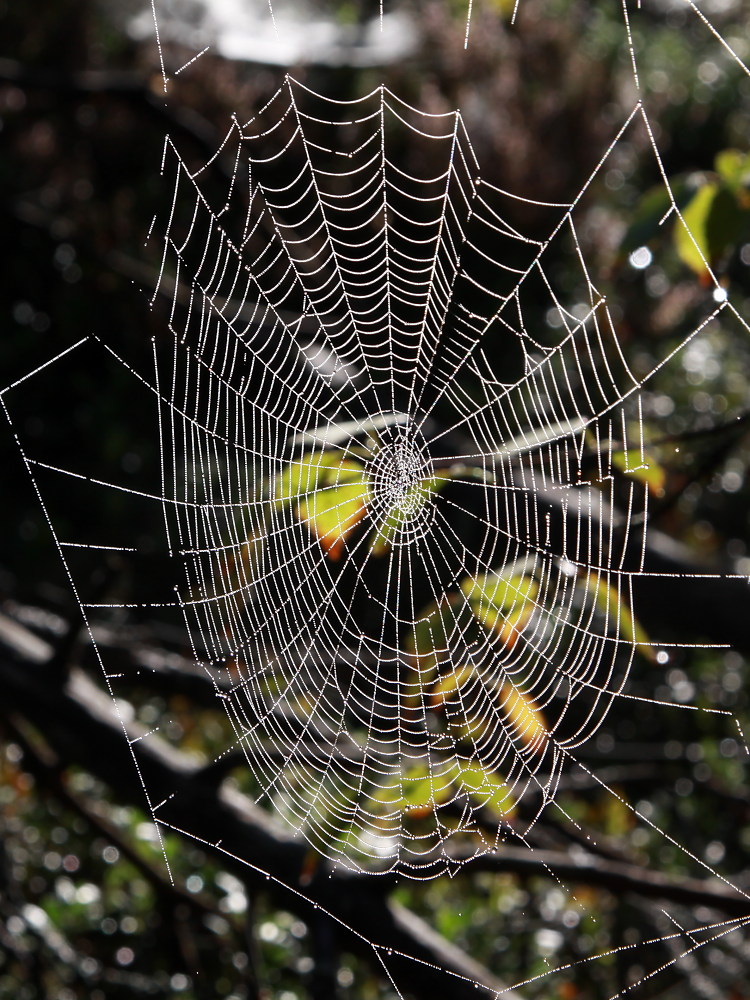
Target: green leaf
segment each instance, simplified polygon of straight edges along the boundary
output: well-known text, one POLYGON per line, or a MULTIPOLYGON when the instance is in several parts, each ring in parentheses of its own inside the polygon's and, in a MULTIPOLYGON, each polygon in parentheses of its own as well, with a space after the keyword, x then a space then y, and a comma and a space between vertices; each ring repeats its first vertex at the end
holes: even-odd
POLYGON ((709 182, 699 188, 682 212, 682 219, 677 222, 674 231, 674 244, 680 259, 700 277, 708 277, 708 269, 714 267, 721 258, 738 241, 744 222, 744 215, 733 192, 721 183, 709 182))
POLYGON ((332 450, 304 454, 298 461, 290 464, 274 482, 272 492, 272 501, 277 508, 292 504, 300 521, 306 524, 319 541, 329 557, 334 560, 340 558, 346 539, 365 514, 369 495, 364 465, 340 451, 332 450))
POLYGON ((293 463, 286 467, 282 473, 275 478, 271 491, 271 498, 275 507, 281 509, 298 501, 300 497, 315 489, 317 484, 319 468, 314 461, 315 456, 304 456, 301 460, 293 463))
POLYGON ((509 20, 513 17, 519 0, 490 0, 490 8, 495 10, 502 18, 509 20))
POLYGON ((612 838, 621 838, 634 828, 636 822, 634 812, 628 805, 624 791, 620 789, 613 789, 614 794, 606 796, 601 807, 601 821, 605 834, 612 838))
POLYGON ((474 674, 475 668, 470 665, 463 665, 455 669, 440 679, 433 687, 431 697, 431 704, 435 707, 440 707, 452 698, 464 684, 468 682, 474 674))
POLYGON ((364 465, 347 457, 344 452, 337 450, 304 453, 297 461, 290 463, 274 481, 271 493, 274 504, 278 507, 283 507, 298 501, 319 488, 332 482, 340 483, 357 481, 363 479, 364 465))
POLYGON ((415 763, 405 765, 400 774, 392 774, 386 782, 372 791, 369 797, 375 807, 375 811, 392 818, 402 814, 412 819, 422 818, 432 812, 435 806, 447 801, 451 796, 451 787, 447 781, 436 782, 426 761, 421 760, 415 763))
POLYGON ((500 777, 489 770, 477 764, 468 765, 460 763, 456 783, 479 806, 488 808, 500 816, 507 817, 515 808, 515 804, 508 786, 500 777))
POLYGON ((320 542, 327 555, 333 560, 340 558, 347 538, 365 514, 368 490, 363 481, 319 489, 298 505, 298 517, 308 525, 320 542))
POLYGON ((750 155, 735 149, 728 149, 720 151, 716 156, 714 163, 715 169, 724 184, 736 194, 739 194, 750 185, 750 155))
POLYGON ((440 491, 451 477, 445 473, 449 470, 441 470, 440 474, 425 478, 416 483, 401 501, 390 508, 372 534, 370 541, 370 551, 376 557, 381 557, 389 552, 399 531, 408 527, 408 523, 416 516, 421 507, 440 491))
MULTIPOLYGON (((444 655, 448 647, 448 638, 455 626, 455 613, 450 601, 443 601, 439 605, 433 604, 425 608, 405 640, 405 651, 413 668, 419 672, 420 686, 422 692, 436 675, 440 654, 444 655)), ((422 703, 422 694, 406 695, 406 704, 417 707, 422 703)))
POLYGON ((540 751, 545 748, 549 734, 545 720, 540 710, 529 696, 513 685, 507 682, 502 685, 499 696, 500 709, 505 717, 505 723, 510 737, 514 740, 520 740, 527 748, 540 751))
POLYGON ((618 638, 634 644, 637 652, 652 662, 656 662, 656 655, 646 632, 636 620, 630 608, 616 588, 610 585, 605 577, 591 573, 583 577, 582 584, 586 594, 593 596, 595 604, 604 615, 609 629, 617 634, 618 638))
POLYGON ((402 811, 413 818, 418 818, 431 813, 435 805, 447 800, 450 796, 450 786, 444 783, 437 786, 429 769, 425 762, 421 761, 417 765, 406 768, 401 774, 401 801, 402 811))
MULTIPOLYGON (((632 221, 624 236, 620 246, 620 253, 624 258, 640 247, 647 245, 656 239, 662 231, 660 224, 672 207, 672 199, 664 185, 659 185, 647 191, 640 200, 635 210, 632 221)), ((695 188, 691 183, 689 176, 683 174, 670 179, 673 196, 678 208, 682 209, 693 195, 695 188)))
POLYGON ((372 533, 370 541, 370 551, 377 558, 384 556, 390 551, 395 539, 406 521, 403 514, 399 507, 392 507, 372 533))
POLYGON ((402 784, 402 793, 401 802, 406 810, 419 810, 431 807, 433 799, 432 782, 428 773, 423 776, 405 775, 402 784))
POLYGON ((465 578, 461 583, 461 589, 475 617, 482 626, 496 632, 507 647, 512 648, 524 626, 533 612, 540 585, 531 575, 491 573, 475 578, 465 578))
MULTIPOLYGON (((489 689, 490 696, 497 699, 497 709, 503 717, 503 724, 512 740, 521 742, 529 749, 540 751, 546 747, 549 733, 543 714, 531 698, 512 684, 505 682, 501 684, 490 684, 489 689)), ((440 679, 432 689, 431 701, 434 708, 449 704, 454 698, 461 699, 461 689, 470 682, 477 672, 472 665, 462 665, 440 679)), ((487 707, 487 702, 479 706, 475 704, 459 717, 450 717, 448 726, 466 739, 472 739, 475 733, 484 730, 487 707)))
POLYGON ((658 496, 663 495, 666 478, 666 473, 663 467, 655 460, 653 456, 644 452, 642 459, 640 450, 614 451, 611 457, 612 465, 622 473, 633 477, 646 485, 650 492, 658 496))
POLYGON ((515 609, 519 601, 534 600, 538 594, 539 586, 537 582, 532 576, 525 574, 488 573, 475 578, 468 577, 461 581, 460 589, 472 607, 490 605, 498 612, 515 609))

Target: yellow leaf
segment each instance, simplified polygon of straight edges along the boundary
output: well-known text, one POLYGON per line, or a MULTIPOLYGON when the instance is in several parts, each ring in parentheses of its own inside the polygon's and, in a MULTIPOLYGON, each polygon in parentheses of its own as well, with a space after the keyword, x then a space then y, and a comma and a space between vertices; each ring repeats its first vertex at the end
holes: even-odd
POLYGON ((513 649, 525 626, 528 622, 533 612, 533 606, 526 606, 504 618, 497 616, 492 623, 492 628, 499 636, 504 646, 509 650, 513 649))
POLYGON ((501 778, 488 769, 476 764, 470 765, 460 764, 456 782, 470 797, 479 806, 489 808, 494 812, 504 817, 508 817, 516 807, 508 786, 501 778))
POLYGON ((512 684, 505 682, 500 689, 499 698, 500 708, 505 717, 505 724, 512 739, 521 741, 528 748, 538 752, 544 750, 549 735, 546 723, 541 711, 530 698, 512 684))
POLYGON ((505 575, 501 574, 485 574, 476 578, 467 578, 462 581, 461 588, 477 620, 485 627, 496 632, 505 646, 512 649, 532 614, 539 591, 539 584, 532 576, 518 573, 505 575))
POLYGON ((271 499, 278 508, 293 503, 296 515, 318 539, 329 558, 336 560, 340 558, 347 538, 365 514, 369 496, 364 465, 347 457, 344 452, 332 450, 302 455, 299 461, 290 464, 274 482, 271 499))
POLYGON ((444 781, 438 785, 425 761, 420 761, 415 764, 405 765, 401 773, 391 775, 390 779, 370 793, 369 797, 373 804, 374 810, 387 818, 393 819, 400 814, 410 819, 420 819, 430 814, 436 806, 450 798, 451 794, 450 784, 444 781))
POLYGON ((438 681, 433 687, 431 697, 431 705, 434 707, 440 707, 452 698, 452 696, 458 692, 459 688, 470 680, 474 673, 474 667, 469 665, 465 665, 457 668, 438 681))
POLYGON ((519 0, 490 0, 490 6, 495 9, 502 18, 509 20, 513 17, 519 4, 519 0))
POLYGON ((743 193, 750 183, 750 154, 734 149, 726 149, 717 153, 714 162, 715 170, 727 186, 736 193, 743 193))
POLYGON ((511 610, 521 601, 534 600, 539 592, 538 584, 533 577, 523 574, 514 574, 506 576, 501 573, 491 573, 474 578, 468 577, 461 582, 461 589, 470 604, 480 603, 490 605, 499 611, 511 610))
POLYGON ((674 242, 679 258, 706 283, 710 282, 709 268, 714 267, 739 237, 744 220, 736 195, 726 186, 711 181, 700 186, 684 209, 674 229, 674 242))
POLYGON ((440 477, 435 476, 425 478, 414 484, 398 504, 394 504, 386 513, 373 532, 370 541, 370 551, 376 557, 381 557, 389 552, 399 531, 408 526, 422 506, 430 500, 433 495, 440 491, 448 480, 445 476, 440 477))
POLYGON ((280 507, 297 502, 317 490, 326 486, 357 482, 364 483, 364 465, 339 450, 304 453, 298 460, 289 464, 280 475, 275 478, 272 490, 272 499, 276 506, 280 507))
POLYGON ((367 489, 361 481, 345 485, 325 487, 316 491, 298 505, 298 516, 316 535, 328 557, 335 561, 340 558, 344 548, 346 539, 354 529, 366 512, 367 489))
POLYGON ((423 818, 432 812, 436 803, 443 801, 448 797, 449 791, 444 787, 439 790, 435 789, 432 777, 427 764, 421 761, 418 765, 407 768, 403 771, 401 778, 401 811, 410 818, 415 819, 423 818))
POLYGON ((624 474, 631 475, 645 484, 649 491, 658 497, 663 496, 666 479, 665 471, 652 456, 644 452, 642 458, 640 450, 614 451, 611 456, 612 464, 624 474))

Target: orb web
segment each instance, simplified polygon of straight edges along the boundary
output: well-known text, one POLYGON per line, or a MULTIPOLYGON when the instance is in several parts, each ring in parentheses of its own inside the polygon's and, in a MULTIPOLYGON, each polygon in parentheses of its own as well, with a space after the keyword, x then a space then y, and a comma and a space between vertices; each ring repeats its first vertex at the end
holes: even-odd
POLYGON ((426 115, 406 105, 382 86, 357 102, 342 103, 319 97, 289 78, 263 111, 247 123, 234 122, 221 151, 233 166, 230 191, 212 202, 202 188, 206 168, 190 171, 169 141, 162 172, 173 187, 169 217, 153 227, 164 241, 163 273, 191 286, 187 308, 172 310, 170 342, 157 343, 166 521, 172 551, 187 575, 181 602, 189 629, 212 667, 232 669, 238 678, 224 701, 261 794, 323 854, 347 864, 427 876, 468 855, 461 845, 477 830, 476 815, 495 817, 496 837, 480 836, 475 851, 491 851, 507 834, 507 816, 522 814, 527 828, 552 796, 568 752, 592 737, 623 688, 633 654, 654 655, 632 620, 630 529, 643 537, 648 487, 632 475, 623 506, 611 471, 615 455, 644 456, 636 394, 641 384, 624 359, 609 306, 594 284, 579 248, 574 205, 534 205, 549 220, 546 239, 528 237, 508 220, 513 196, 482 181, 460 114, 426 115), (557 242, 576 254, 580 268, 573 288, 557 288, 545 265, 557 242), (413 171, 396 164, 391 147, 408 139, 416 148, 413 171), (582 478, 583 451, 597 455, 595 482, 582 478))

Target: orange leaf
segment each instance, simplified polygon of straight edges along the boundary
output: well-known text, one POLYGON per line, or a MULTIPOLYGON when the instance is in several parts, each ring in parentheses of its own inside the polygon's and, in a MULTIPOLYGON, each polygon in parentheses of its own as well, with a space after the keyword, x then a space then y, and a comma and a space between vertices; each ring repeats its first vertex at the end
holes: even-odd
POLYGON ((311 526, 328 558, 334 562, 339 561, 345 549, 346 539, 364 516, 366 512, 366 507, 363 503, 357 511, 353 512, 335 528, 330 528, 323 533, 319 532, 316 522, 312 520, 311 526))
POLYGON ((509 650, 513 649, 525 626, 531 617, 533 608, 524 607, 522 610, 502 621, 498 620, 494 627, 500 638, 504 646, 509 650))

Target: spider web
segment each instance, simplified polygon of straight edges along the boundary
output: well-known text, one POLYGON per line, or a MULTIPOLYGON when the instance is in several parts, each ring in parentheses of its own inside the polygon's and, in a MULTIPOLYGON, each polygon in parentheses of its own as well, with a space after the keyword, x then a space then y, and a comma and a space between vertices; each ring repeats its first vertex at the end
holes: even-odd
POLYGON ((397 863, 404 872, 448 864, 448 841, 472 828, 476 806, 461 782, 462 768, 475 759, 507 780, 509 806, 530 790, 543 804, 552 796, 566 753, 592 735, 623 686, 636 643, 616 634, 594 615, 600 580, 630 600, 630 573, 621 572, 631 520, 645 517, 646 489, 634 483, 620 540, 604 527, 614 502, 610 469, 614 447, 642 455, 642 437, 631 438, 627 400, 640 386, 618 349, 612 317, 581 261, 581 282, 589 297, 579 317, 556 296, 544 269, 545 250, 555 239, 577 239, 571 206, 542 206, 558 217, 545 244, 526 238, 503 219, 505 193, 480 182, 459 114, 425 119, 382 88, 352 106, 317 99, 313 116, 300 106, 304 89, 290 79, 258 121, 237 125, 226 141, 249 166, 250 204, 240 240, 226 233, 235 191, 221 208, 212 208, 170 142, 163 167, 185 209, 186 230, 173 213, 165 231, 164 272, 190 276, 190 300, 166 360, 157 359, 163 435, 165 518, 171 548, 184 558, 189 596, 182 602, 189 629, 214 665, 232 663, 240 678, 227 698, 240 744, 267 797, 326 855, 397 863), (469 635, 475 617, 460 586, 501 566, 513 591, 500 609, 501 629, 469 635), (333 515, 350 501, 343 482, 348 460, 363 463, 363 525, 339 558, 347 511, 317 539, 314 503, 328 504, 333 515), (408 176, 389 159, 384 137, 394 121, 431 146, 425 176, 408 176), (437 678, 466 665, 472 670, 447 730, 434 727, 428 700, 437 678), (526 299, 544 297, 559 317, 559 343, 542 347, 527 330, 526 299), (455 598, 441 614, 430 670, 405 648, 422 627, 437 629, 430 612, 453 590, 455 598), (587 432, 602 442, 602 489, 582 489, 580 462, 587 432), (410 783, 427 782, 435 829, 410 832, 410 783), (507 340, 520 377, 505 383, 494 370, 484 345, 507 340), (507 252, 486 264, 482 283, 472 273, 488 237, 507 252), (548 722, 513 717, 517 691, 534 703, 548 722), (336 129, 335 144, 327 148, 305 135, 319 120, 336 129), (531 614, 520 643, 503 642, 503 626, 531 614), (320 487, 312 479, 335 441, 336 467, 320 487), (389 550, 377 566, 369 529, 388 534, 389 550), (244 250, 264 221, 268 235, 254 260, 244 250), (555 545, 573 504, 577 536, 555 545), (284 471, 298 461, 303 482, 286 481, 284 471), (337 155, 341 171, 326 170, 315 161, 337 155), (592 574, 589 588, 575 587, 581 567, 592 574), (309 345, 298 334, 304 323, 313 330, 309 345), (230 572, 227 559, 240 556, 244 563, 230 572), (447 828, 440 813, 462 818, 447 828))
MULTIPOLYGON (((555 797, 561 782, 582 776, 618 799, 638 823, 654 830, 698 867, 743 891, 597 777, 582 753, 613 709, 637 713, 642 702, 666 712, 725 715, 728 732, 744 740, 732 713, 697 701, 633 695, 627 681, 637 656, 663 665, 682 644, 646 635, 638 624, 638 583, 655 574, 645 568, 650 496, 642 398, 651 380, 719 320, 748 325, 711 268, 705 311, 692 331, 645 373, 632 370, 620 345, 617 307, 599 289, 586 263, 582 202, 623 141, 640 131, 670 195, 669 214, 687 229, 667 178, 647 108, 639 93, 606 152, 569 204, 522 199, 483 180, 461 114, 429 115, 407 105, 383 85, 355 102, 333 101, 289 77, 267 106, 247 121, 235 119, 214 159, 196 167, 167 137, 161 171, 168 194, 148 236, 164 248, 153 304, 168 303, 165 331, 137 348, 92 334, 3 392, 4 408, 27 380, 52 377, 87 349, 132 375, 134 399, 156 410, 160 468, 144 474, 143 490, 120 486, 97 469, 62 469, 22 448, 86 619, 125 605, 89 600, 86 582, 98 550, 132 547, 56 534, 53 484, 63 476, 87 503, 99 490, 125 490, 133 511, 159 506, 176 588, 139 605, 175 613, 191 638, 196 661, 216 683, 216 698, 232 722, 235 744, 253 778, 256 801, 269 806, 335 866, 424 880, 502 854, 507 844, 528 847, 541 812, 556 809, 578 826, 555 797), (519 205, 532 208, 541 239, 518 228, 519 205), (562 279, 547 262, 562 255, 575 265, 562 279), (399 149, 414 149, 406 170, 399 149)), ((674 958, 643 971, 642 983, 745 925, 745 918, 683 927, 670 915, 665 933, 638 946, 673 942, 674 958)), ((734 61, 742 59, 695 4, 686 4, 734 61)), ((627 6, 623 6, 634 84, 640 84, 627 6)), ((385 942, 368 942, 389 978, 385 942)), ((101 661, 111 695, 117 699, 119 678, 101 661)), ((158 828, 161 807, 148 799, 158 828)))

